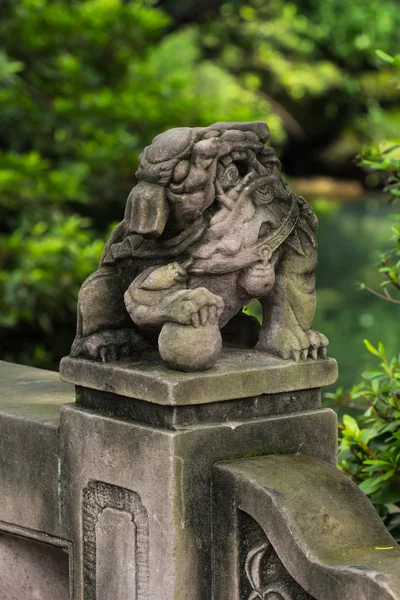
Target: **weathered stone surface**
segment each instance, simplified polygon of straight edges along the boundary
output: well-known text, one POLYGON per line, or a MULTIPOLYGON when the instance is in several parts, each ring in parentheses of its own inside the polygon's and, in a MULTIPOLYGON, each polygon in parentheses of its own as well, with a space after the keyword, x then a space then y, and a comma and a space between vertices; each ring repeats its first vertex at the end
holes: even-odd
POLYGON ((69 581, 69 558, 67 553, 61 549, 33 540, 0 532, 0 600, 70 600, 69 581))
POLYGON ((72 386, 60 382, 59 374, 56 372, 0 361, 0 413, 28 419, 49 426, 57 427, 59 423, 59 410, 61 405, 74 400, 74 390, 72 386))
MULTIPOLYGON (((388 532, 368 499, 352 481, 333 466, 317 458, 303 456, 268 456, 223 463, 215 467, 215 530, 214 546, 216 550, 216 599, 238 598, 239 566, 235 559, 240 533, 237 526, 237 509, 250 515, 261 527, 285 567, 306 592, 318 600, 398 600, 400 596, 400 547, 388 532)), ((289 599, 299 597, 288 594, 289 599)))
POLYGON ((149 532, 148 515, 138 494, 126 489, 99 481, 90 481, 83 491, 82 516, 84 600, 100 600, 132 598, 148 598, 150 574, 149 569, 149 532))
MULTIPOLYGON (((247 600, 251 596, 265 600, 312 600, 311 596, 305 592, 294 578, 288 572, 259 524, 245 512, 237 510, 238 545, 237 550, 239 580, 238 585, 239 598, 247 600)), ((229 593, 229 597, 233 600, 234 595, 229 593)), ((218 573, 214 573, 217 578, 218 573)))
MULTIPOLYGON (((11 526, 2 520, 11 520, 15 531, 27 536, 54 535, 60 543, 73 548, 73 600, 127 600, 166 600, 247 599, 280 600, 340 600, 400 600, 399 595, 388 593, 397 586, 397 554, 382 549, 382 562, 376 567, 376 553, 365 550, 366 541, 381 545, 393 542, 363 495, 336 471, 337 431, 336 414, 320 407, 320 387, 336 377, 336 363, 330 359, 304 362, 284 361, 258 353, 232 351, 211 371, 195 374, 173 372, 153 360, 142 372, 133 362, 105 364, 67 358, 62 365, 77 370, 88 386, 97 377, 98 390, 77 386, 77 405, 62 405, 58 430, 57 401, 68 399, 71 388, 60 384, 58 400, 52 402, 50 393, 46 411, 35 421, 35 400, 32 396, 26 419, 15 413, 8 393, 9 411, 0 415, 0 426, 3 430, 0 481, 6 499, 0 503, 0 530, 11 526), (223 392, 224 382, 232 398, 208 402, 223 392), (211 476, 215 463, 220 463, 214 483, 211 476), (136 390, 147 399, 127 397, 136 390), (245 396, 255 389, 262 390, 257 397, 245 396), (363 529, 354 534, 360 521, 363 529), (352 553, 350 543, 359 549, 352 553)), ((24 382, 24 368, 10 377, 24 382)), ((8 592, 13 584, 7 579, 8 592)))
MULTIPOLYGON (((104 363, 68 358, 62 364, 63 376, 77 386, 77 405, 63 404, 71 398, 73 388, 55 381, 57 375, 16 366, 0 365, 6 385, 0 408, 0 530, 48 541, 74 550, 71 581, 72 600, 197 600, 328 600, 400 600, 398 562, 399 550, 362 493, 335 469, 337 445, 336 414, 320 407, 320 387, 336 380, 337 364, 332 360, 283 361, 261 352, 228 350, 213 369, 198 374, 173 372, 156 359, 104 363), (30 388, 25 398, 18 390, 30 388)), ((24 542, 19 550, 14 539, 3 544, 0 532, 0 560, 12 566, 0 580, 0 597, 11 600, 39 590, 44 600, 68 598, 67 556, 57 565, 53 560, 58 552, 24 542), (29 580, 19 578, 19 569, 25 560, 29 580), (43 565, 49 577, 43 580, 43 565)))
POLYGON ((87 360, 68 357, 61 360, 60 375, 64 381, 88 388, 111 392, 119 395, 164 405, 202 404, 248 397, 321 387, 333 383, 337 377, 337 364, 334 359, 310 360, 300 363, 288 360, 281 360, 260 351, 226 349, 214 369, 199 373, 185 373, 175 372, 167 368, 155 358, 149 359, 145 362, 121 361, 106 364, 87 360))
POLYGON ((45 532, 55 536, 59 535, 58 506, 58 433, 55 427, 46 427, 39 423, 29 420, 4 415, 0 415, 0 521, 17 524, 30 529, 45 532))
POLYGON ((28 529, 45 532, 55 536, 59 535, 58 502, 58 431, 60 406, 73 398, 73 387, 59 382, 58 373, 0 362, 0 521, 17 524, 28 529))
POLYGON ((96 600, 109 600, 113 598, 138 598, 138 581, 136 525, 132 517, 131 513, 114 508, 106 507, 98 516, 95 528, 96 558, 96 577, 95 581, 96 595, 96 600), (110 569, 110 562, 114 563, 114 569, 110 569))
POLYGON ((213 367, 219 358, 222 350, 222 338, 217 324, 206 323, 203 327, 194 327, 190 325, 183 325, 176 323, 166 322, 162 328, 158 340, 158 344, 160 355, 169 367, 177 370, 190 372, 207 370, 213 367))
POLYGON ((303 390, 273 394, 263 394, 255 397, 201 404, 187 405, 167 405, 155 404, 114 394, 76 386, 76 400, 77 406, 93 410, 106 416, 112 416, 127 419, 156 427, 165 427, 170 429, 191 428, 206 423, 220 423, 236 421, 251 420, 264 417, 289 414, 321 408, 321 392, 319 388, 308 390, 303 390))
MULTIPOLYGON (((176 430, 151 427, 114 418, 109 418, 71 405, 63 407, 61 413, 61 480, 63 536, 72 536, 75 550, 75 586, 77 598, 82 599, 85 588, 90 600, 90 571, 85 573, 81 558, 84 554, 83 540, 89 539, 87 533, 83 536, 82 523, 87 523, 85 492, 93 482, 98 482, 99 489, 113 488, 106 495, 108 500, 100 506, 132 513, 133 522, 138 526, 145 511, 148 517, 148 536, 142 535, 142 546, 149 544, 148 567, 150 573, 148 597, 154 600, 182 600, 190 595, 191 600, 204 600, 211 597, 211 466, 218 461, 279 452, 288 453, 304 452, 335 463, 337 444, 336 417, 331 410, 310 411, 286 416, 230 421, 222 424, 210 423, 201 426, 176 430), (136 499, 135 509, 129 509, 128 494, 136 499)), ((117 564, 111 560, 110 569, 125 571, 138 557, 126 557, 117 564)), ((137 594, 138 600, 148 596, 137 594)))
MULTIPOLYGON (((175 128, 160 134, 142 154, 136 177, 138 182, 127 199, 124 218, 114 230, 106 246, 98 270, 83 283, 79 296, 77 334, 71 350, 71 356, 106 362, 142 356, 147 345, 156 347, 158 334, 160 354, 172 368, 186 371, 212 368, 222 348, 218 330, 235 321, 244 305, 253 299, 260 299, 263 306, 263 322, 256 336, 257 348, 284 359, 315 360, 326 357, 327 338, 312 329, 315 306, 315 270, 317 262, 316 215, 306 201, 292 192, 280 173, 280 164, 272 147, 264 145, 269 136, 267 124, 260 122, 238 123, 220 123, 200 128, 175 128)), ((234 333, 235 347, 242 347, 241 335, 239 329, 234 333)))

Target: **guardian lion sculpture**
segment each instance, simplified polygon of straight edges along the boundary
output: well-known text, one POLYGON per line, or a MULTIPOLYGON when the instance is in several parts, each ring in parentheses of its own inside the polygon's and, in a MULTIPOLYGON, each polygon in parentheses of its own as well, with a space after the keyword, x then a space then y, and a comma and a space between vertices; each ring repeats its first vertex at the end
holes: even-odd
POLYGON ((161 356, 171 368, 190 371, 211 368, 218 359, 223 342, 242 347, 247 345, 285 359, 301 360, 325 358, 328 339, 312 329, 316 300, 315 294, 316 242, 317 218, 306 201, 292 192, 280 174, 280 163, 270 146, 265 145, 269 137, 268 126, 262 122, 235 123, 219 122, 204 128, 175 128, 157 136, 142 154, 136 177, 138 182, 128 197, 124 218, 113 232, 106 246, 98 269, 83 284, 79 294, 77 334, 71 350, 71 356, 101 361, 110 361, 141 356, 147 349, 158 346, 161 356), (263 320, 261 328, 241 310, 251 299, 260 299, 263 309, 263 320))

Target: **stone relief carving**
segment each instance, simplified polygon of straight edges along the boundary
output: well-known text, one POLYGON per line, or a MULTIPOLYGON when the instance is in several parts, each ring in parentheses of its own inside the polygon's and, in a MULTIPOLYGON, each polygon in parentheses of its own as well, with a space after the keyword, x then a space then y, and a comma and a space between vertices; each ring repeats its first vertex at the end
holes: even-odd
POLYGON ((247 600, 307 600, 312 599, 290 576, 284 568, 270 543, 265 541, 250 550, 246 558, 245 565, 245 571, 252 590, 247 600))
POLYGON ((244 600, 314 600, 311 596, 298 584, 288 572, 260 526, 250 515, 240 509, 238 513, 239 535, 239 547, 238 551, 240 580, 240 598, 244 600))
MULTIPOLYGON (((98 481, 91 481, 83 491, 82 526, 83 531, 84 561, 84 578, 85 600, 100 600, 97 591, 98 537, 99 533, 98 528, 102 515, 108 511, 113 515, 120 513, 121 517, 128 516, 134 526, 135 536, 134 544, 130 541, 129 546, 134 546, 134 556, 123 556, 123 564, 117 564, 119 560, 114 556, 116 561, 113 573, 101 573, 102 577, 114 578, 116 582, 116 589, 121 590, 121 581, 126 581, 126 586, 133 585, 134 589, 127 590, 127 595, 134 597, 138 600, 148 600, 149 594, 149 541, 148 518, 147 512, 138 494, 130 490, 98 481), (127 569, 133 571, 132 575, 127 577, 127 569)), ((121 526, 113 532, 108 527, 104 533, 108 540, 108 548, 123 548, 120 532, 121 526), (115 535, 118 539, 114 540, 115 535)), ((107 546, 107 540, 102 540, 103 545, 107 546)))
POLYGON ((262 122, 245 123, 216 123, 206 128, 176 128, 161 134, 143 152, 136 175, 138 182, 128 197, 124 218, 113 232, 105 248, 98 270, 83 283, 79 296, 77 334, 71 350, 71 356, 103 361, 140 356, 146 348, 158 347, 161 356, 170 367, 182 370, 200 370, 211 368, 218 359, 224 338, 243 348, 242 331, 247 331, 248 345, 286 359, 303 360, 325 358, 328 339, 311 328, 315 307, 315 270, 317 259, 316 229, 318 219, 305 200, 292 192, 280 174, 280 164, 271 147, 265 145, 269 137, 268 126, 262 122), (252 299, 259 299, 263 306, 263 324, 260 330, 254 319, 243 314, 242 307, 252 299))

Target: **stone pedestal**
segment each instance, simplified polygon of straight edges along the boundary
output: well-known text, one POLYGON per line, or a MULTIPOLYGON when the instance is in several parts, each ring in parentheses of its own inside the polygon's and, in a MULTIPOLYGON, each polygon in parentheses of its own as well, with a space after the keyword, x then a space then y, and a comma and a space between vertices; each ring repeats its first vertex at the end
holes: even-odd
POLYGON ((62 406, 60 431, 61 499, 60 515, 63 536, 74 543, 74 600, 124 600, 128 599, 175 600, 204 600, 212 597, 212 466, 218 462, 274 454, 306 454, 332 463, 336 461, 337 434, 335 413, 320 406, 320 387, 336 380, 336 363, 333 359, 299 363, 285 361, 252 352, 226 352, 218 366, 211 371, 194 374, 176 373, 153 361, 147 365, 128 363, 103 364, 68 358, 61 362, 61 377, 76 386, 76 405, 62 406))
POLYGON ((245 352, 226 353, 217 368, 202 374, 178 374, 153 361, 146 364, 123 363, 103 364, 65 358, 60 369, 63 377, 76 385, 76 402, 73 386, 58 381, 58 374, 0 362, 0 599, 27 598, 28 593, 44 600, 159 600, 247 600, 251 597, 267 600, 400 600, 399 548, 362 492, 335 468, 337 441, 336 415, 320 406, 320 387, 336 379, 336 363, 332 360, 297 363, 245 352))

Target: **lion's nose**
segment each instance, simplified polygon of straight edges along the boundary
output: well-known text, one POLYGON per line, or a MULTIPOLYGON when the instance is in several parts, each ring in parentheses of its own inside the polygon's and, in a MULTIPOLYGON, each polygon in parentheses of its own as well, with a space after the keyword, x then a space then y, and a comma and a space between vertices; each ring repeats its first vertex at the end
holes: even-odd
POLYGON ((138 234, 145 238, 153 239, 159 237, 163 232, 170 214, 170 210, 166 195, 165 189, 159 185, 142 181, 141 180, 133 189, 128 197, 124 220, 130 233, 138 234))

